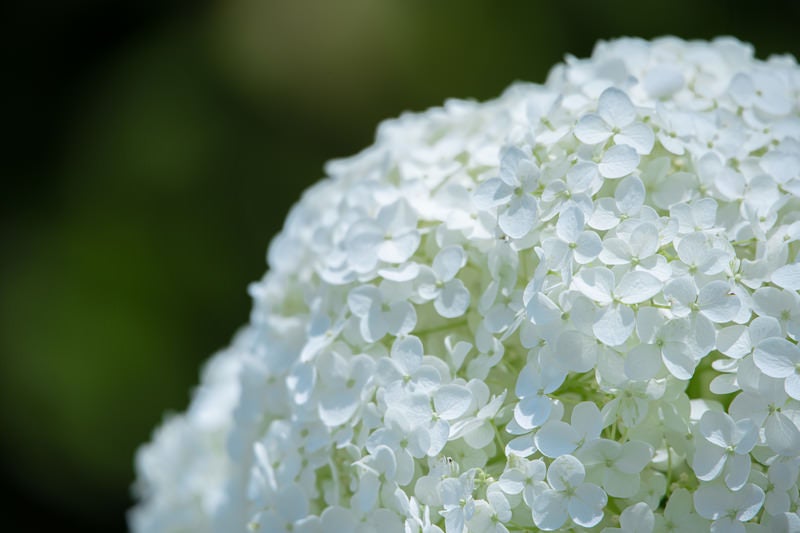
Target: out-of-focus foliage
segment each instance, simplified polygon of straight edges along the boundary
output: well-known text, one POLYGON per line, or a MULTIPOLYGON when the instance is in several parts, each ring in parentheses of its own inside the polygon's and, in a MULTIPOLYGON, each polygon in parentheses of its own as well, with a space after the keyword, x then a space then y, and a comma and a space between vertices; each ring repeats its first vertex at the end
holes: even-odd
POLYGON ((302 190, 321 176, 324 160, 350 154, 369 144, 377 121, 404 111, 440 104, 448 96, 490 98, 515 79, 541 80, 566 52, 586 57, 596 39, 624 35, 651 37, 670 33, 686 38, 731 34, 755 44, 759 55, 784 52, 800 55, 795 26, 800 10, 791 0, 769 0, 735 7, 724 1, 488 2, 230 0, 223 2, 105 2, 85 0, 16 7, 7 19, 1 50, 8 77, 2 88, 6 137, 1 165, 4 185, 0 198, 0 441, 5 513, 18 526, 44 511, 59 517, 60 530, 122 530, 132 475, 132 455, 168 410, 184 410, 201 362, 248 319, 247 282, 261 275, 267 243, 302 190))

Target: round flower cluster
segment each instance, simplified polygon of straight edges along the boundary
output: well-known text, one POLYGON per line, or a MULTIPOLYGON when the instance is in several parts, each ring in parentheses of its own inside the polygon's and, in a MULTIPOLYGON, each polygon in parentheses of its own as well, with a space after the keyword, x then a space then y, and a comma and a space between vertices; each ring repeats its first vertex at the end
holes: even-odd
POLYGON ((375 145, 354 157, 327 165, 328 177, 305 193, 268 249, 269 274, 249 288, 255 304, 249 323, 208 365, 187 414, 170 418, 138 455, 140 504, 130 514, 133 531, 460 532, 552 531, 800 531, 800 346, 800 69, 792 56, 755 60, 751 46, 726 37, 707 43, 664 38, 651 42, 630 38, 600 43, 587 61, 570 57, 552 70, 545 85, 514 84, 498 99, 484 103, 458 101, 380 124, 375 145))

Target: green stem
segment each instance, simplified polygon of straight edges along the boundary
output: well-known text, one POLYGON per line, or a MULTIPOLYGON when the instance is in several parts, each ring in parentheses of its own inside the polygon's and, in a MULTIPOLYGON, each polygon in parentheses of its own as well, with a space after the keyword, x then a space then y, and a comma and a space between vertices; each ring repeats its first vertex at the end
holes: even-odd
POLYGON ((459 327, 468 323, 468 319, 464 319, 457 322, 447 322, 441 325, 432 327, 427 329, 413 331, 414 334, 420 337, 428 335, 450 329, 455 329, 459 327))

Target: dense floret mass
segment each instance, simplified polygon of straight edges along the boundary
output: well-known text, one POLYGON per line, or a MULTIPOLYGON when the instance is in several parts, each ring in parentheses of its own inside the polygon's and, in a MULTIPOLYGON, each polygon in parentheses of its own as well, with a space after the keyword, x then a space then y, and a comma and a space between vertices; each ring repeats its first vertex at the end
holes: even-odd
POLYGON ((517 83, 491 102, 448 101, 444 106, 382 123, 373 146, 353 157, 328 164, 328 177, 307 191, 268 250, 269 272, 249 289, 255 303, 248 325, 209 363, 187 414, 169 418, 137 456, 139 505, 130 514, 133 531, 447 532, 566 531, 800 531, 798 476, 800 464, 800 67, 788 56, 756 60, 751 47, 728 37, 702 43, 665 38, 650 42, 629 38, 599 43, 590 59, 569 58, 553 69, 544 85, 517 83))

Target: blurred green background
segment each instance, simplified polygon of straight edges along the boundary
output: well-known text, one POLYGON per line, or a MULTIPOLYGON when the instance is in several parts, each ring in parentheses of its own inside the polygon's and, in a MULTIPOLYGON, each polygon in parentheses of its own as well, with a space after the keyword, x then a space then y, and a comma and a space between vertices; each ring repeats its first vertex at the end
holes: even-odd
POLYGON ((136 446, 147 440, 166 410, 184 410, 202 361, 225 343, 248 315, 247 283, 263 275, 266 245, 303 189, 321 177, 324 160, 354 153, 369 144, 380 119, 440 104, 446 97, 491 98, 515 79, 543 81, 548 69, 567 53, 587 57, 596 39, 625 35, 705 38, 727 33, 754 43, 759 56, 786 52, 800 56, 800 4, 792 0, 766 0, 750 3, 715 1, 508 2, 383 0, 294 1, 232 0, 215 2, 74 0, 27 3, 5 9, 2 38, 3 182, 0 204, 0 509, 9 530, 124 531, 136 446))

